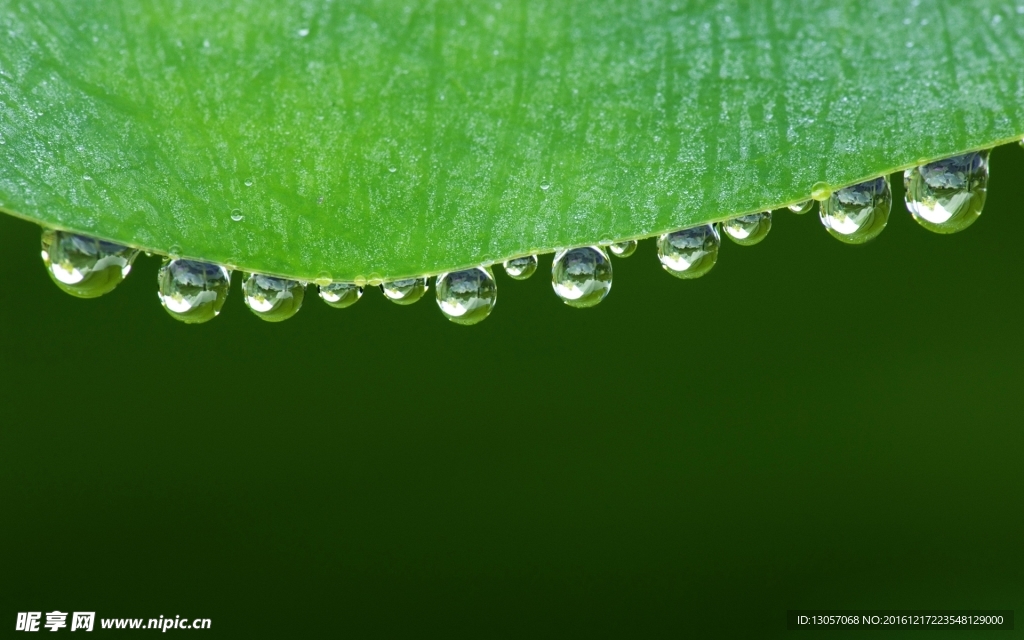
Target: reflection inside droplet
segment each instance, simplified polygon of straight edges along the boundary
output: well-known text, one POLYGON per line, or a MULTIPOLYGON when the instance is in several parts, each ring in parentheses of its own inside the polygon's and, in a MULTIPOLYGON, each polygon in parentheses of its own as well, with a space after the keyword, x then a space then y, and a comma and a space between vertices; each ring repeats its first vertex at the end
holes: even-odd
POLYGON ((861 244, 878 236, 886 226, 891 207, 891 191, 887 177, 879 177, 859 184, 837 190, 821 203, 820 212, 821 221, 831 235, 848 244, 861 244))
POLYGON ((638 243, 636 240, 627 240, 620 242, 612 243, 607 246, 607 248, 612 255, 621 258, 626 258, 631 256, 636 250, 638 243))
POLYGON ((429 289, 427 282, 427 277, 417 278, 405 279, 382 283, 380 286, 381 290, 388 299, 397 304, 402 305, 409 305, 414 303, 423 297, 424 293, 429 289))
POLYGON ((560 251, 556 253, 552 267, 552 285, 555 292, 567 305, 579 308, 592 307, 599 303, 607 296, 612 284, 612 267, 609 257, 600 247, 589 246, 560 251))
POLYGON ((64 231, 43 230, 41 240, 43 261, 52 280, 65 292, 80 298, 94 298, 110 292, 130 273, 132 264, 140 251, 122 245, 64 231))
POLYGON ((668 273, 683 279, 694 279, 702 276, 709 272, 716 263, 721 242, 718 231, 713 224, 706 224, 661 235, 657 241, 658 257, 663 267, 668 273))
POLYGON ((435 282, 437 303, 443 314, 452 322, 464 325, 476 324, 488 316, 496 303, 496 284, 491 268, 477 267, 471 269, 455 272, 445 273, 439 276, 435 282))
POLYGON ((722 222, 722 229, 729 238, 741 246, 752 246, 762 241, 767 235, 771 228, 771 212, 764 212, 739 216, 722 222))
POLYGON ((525 280, 534 274, 538 266, 538 258, 535 254, 528 256, 516 258, 504 262, 503 266, 508 276, 516 280, 525 280))
POLYGON ((916 221, 930 231, 946 234, 961 231, 975 222, 981 214, 985 202, 989 172, 988 163, 988 151, 980 151, 944 159, 907 170, 904 174, 905 196, 906 206, 916 221))
POLYGON ((810 212, 813 208, 815 200, 807 200, 802 202, 790 205, 786 208, 793 213, 801 215, 810 212))
POLYGON ((206 322, 218 316, 229 292, 231 275, 228 269, 220 265, 195 261, 179 259, 165 261, 158 273, 158 295, 163 307, 172 317, 186 323, 195 324, 206 322))
POLYGON ((270 322, 277 322, 285 320, 295 315, 301 307, 304 295, 305 284, 298 281, 253 273, 246 276, 243 282, 243 293, 245 304, 260 318, 270 322))
POLYGON ((354 304, 363 296, 363 288, 351 283, 336 282, 319 286, 319 296, 330 306, 336 308, 346 308, 354 304))

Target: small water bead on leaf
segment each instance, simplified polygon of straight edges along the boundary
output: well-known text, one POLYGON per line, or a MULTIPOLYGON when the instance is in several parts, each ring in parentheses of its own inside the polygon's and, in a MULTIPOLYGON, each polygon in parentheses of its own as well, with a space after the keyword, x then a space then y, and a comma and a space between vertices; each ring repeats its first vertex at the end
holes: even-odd
POLYGON ((381 290, 388 299, 397 304, 402 305, 410 305, 420 300, 429 289, 427 277, 419 278, 404 279, 395 281, 382 283, 380 286, 381 290))
POLYGON ((207 322, 219 314, 229 292, 231 281, 231 273, 225 266, 191 260, 178 259, 165 261, 158 272, 159 298, 164 309, 174 318, 188 324, 195 324, 207 322))
POLYGON ((620 258, 626 258, 631 256, 636 250, 638 243, 636 240, 627 240, 627 241, 612 243, 607 247, 611 254, 620 258))
POLYGON ((721 242, 718 231, 713 224, 706 224, 661 235, 657 241, 658 257, 664 269, 672 275, 682 279, 693 279, 701 277, 710 271, 716 263, 721 242))
POLYGON ((64 231, 44 230, 41 239, 42 248, 41 255, 48 273, 57 286, 71 295, 82 298, 95 298, 110 292, 130 273, 133 261, 140 251, 122 245, 64 231))
POLYGON ((789 211, 798 215, 802 215, 810 212, 813 208, 815 201, 811 199, 787 207, 789 211))
POLYGON ((246 306, 262 319, 271 322, 277 322, 285 320, 295 315, 301 307, 304 296, 305 286, 303 282, 253 273, 247 275, 243 283, 243 295, 246 306))
POLYGON ((829 198, 832 193, 832 189, 827 183, 821 182, 817 182, 812 185, 811 194, 812 199, 820 202, 829 198))
POLYGON ((729 238, 741 246, 751 246, 759 243, 766 237, 771 228, 771 212, 762 212, 735 217, 722 223, 722 229, 729 238))
POLYGON ((962 155, 933 162, 907 170, 904 175, 906 205, 915 220, 925 228, 936 233, 948 234, 962 231, 975 222, 981 214, 986 198, 988 175, 988 151, 981 151, 962 155))
POLYGON ((354 304, 363 296, 363 288, 352 283, 336 282, 319 286, 319 296, 330 306, 336 308, 346 308, 354 304))
POLYGON ((552 265, 552 285, 555 292, 567 305, 578 308, 594 307, 606 297, 612 286, 612 265, 610 259, 603 249, 596 246, 586 246, 557 252, 552 265))
POLYGON ((484 320, 495 306, 497 291, 494 276, 489 267, 477 267, 467 270, 445 273, 437 277, 435 285, 437 303, 444 315, 452 322, 463 325, 472 325, 484 320))
POLYGON ((831 235, 845 243, 852 244, 862 244, 875 238, 884 230, 890 213, 892 197, 888 177, 879 177, 856 185, 837 190, 821 203, 820 212, 821 221, 831 235))
POLYGON ((245 218, 240 209, 233 209, 230 215, 231 219, 236 222, 242 221, 245 218))
POLYGON ((526 280, 534 274, 538 266, 538 257, 534 255, 516 258, 504 262, 503 266, 508 276, 516 280, 526 280))

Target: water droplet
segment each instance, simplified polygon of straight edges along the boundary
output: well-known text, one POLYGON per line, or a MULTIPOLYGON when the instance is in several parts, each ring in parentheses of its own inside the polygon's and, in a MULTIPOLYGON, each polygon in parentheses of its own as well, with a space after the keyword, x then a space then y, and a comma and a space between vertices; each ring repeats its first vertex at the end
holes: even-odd
POLYGON ((536 255, 515 258, 504 262, 503 266, 508 276, 516 280, 526 280, 534 274, 538 266, 538 259, 536 255))
POLYGON ((954 233, 965 229, 976 221, 982 212, 986 197, 988 174, 988 151, 966 154, 929 163, 905 171, 904 176, 906 206, 917 222, 930 231, 945 234, 954 233))
POLYGON ((236 222, 242 221, 245 218, 240 209, 233 209, 230 215, 231 219, 236 222))
POLYGON ((830 186, 823 182, 818 182, 812 185, 811 193, 811 197, 813 200, 822 201, 830 197, 832 190, 830 186))
POLYGON ((389 165, 388 170, 390 173, 394 173, 397 171, 397 167, 393 166, 390 166, 389 165))
POLYGON ((301 37, 305 37, 309 35, 310 31, 310 29, 306 28, 305 28, 298 30, 297 34, 301 37))
POLYGON ((388 299, 397 304, 404 305, 409 305, 418 301, 429 289, 427 282, 427 277, 419 278, 404 279, 380 284, 381 290, 388 299))
POLYGON ((716 263, 721 242, 719 232, 713 224, 706 224, 661 235, 657 241, 658 257, 663 267, 668 273, 683 279, 692 279, 700 277, 709 272, 716 263))
POLYGON ((304 295, 305 285, 298 281, 253 273, 247 275, 243 282, 243 293, 245 304, 261 319, 272 322, 279 322, 292 317, 300 310, 304 295))
POLYGON ((891 193, 888 177, 881 177, 838 190, 820 205, 820 219, 831 235, 848 244, 862 244, 878 236, 886 226, 891 207, 891 193))
POLYGON ((607 248, 611 253, 613 255, 620 258, 626 258, 632 256, 638 245, 637 240, 628 240, 626 241, 610 243, 607 248))
POLYGON ((352 305, 362 297, 363 293, 363 287, 350 283, 337 282, 319 286, 319 296, 330 306, 336 308, 346 308, 352 305))
POLYGON ((815 202, 813 199, 811 199, 792 205, 787 206, 790 212, 801 215, 808 213, 812 210, 815 202))
POLYGON ((364 287, 367 283, 367 278, 361 275, 357 275, 353 280, 353 283, 360 287, 364 287))
POLYGON ((71 295, 82 298, 95 298, 112 291, 130 272, 132 263, 140 251, 118 244, 62 231, 44 230, 41 239, 42 249, 41 253, 46 269, 57 286, 71 295))
POLYGON ((540 187, 542 190, 546 191, 550 188, 550 184, 546 182, 545 182, 541 184, 540 187))
POLYGON ((249 178, 244 181, 244 186, 249 187, 253 186, 254 182, 253 178, 249 178))
POLYGON ((331 275, 329 271, 324 270, 319 272, 313 280, 315 284, 322 287, 331 284, 333 280, 331 275))
POLYGON ((771 228, 771 212, 761 212, 736 217, 722 222, 722 229, 729 238, 741 246, 751 246, 759 243, 766 237, 771 228))
POLYGON ((476 267, 471 269, 441 274, 435 282, 437 303, 444 315, 452 322, 463 325, 472 325, 484 320, 490 313, 495 305, 497 292, 496 283, 491 269, 487 267, 476 267))
POLYGON ((606 297, 612 287, 612 267, 609 257, 600 247, 589 246, 560 251, 556 253, 552 267, 552 285, 556 294, 569 306, 583 308, 595 306, 606 297))
POLYGON ((168 248, 169 256, 173 259, 180 258, 182 254, 182 249, 178 244, 173 244, 168 248))
POLYGON ((87 181, 91 181, 92 179, 90 175, 84 175, 83 178, 83 180, 87 181))
POLYGON ((219 314, 229 292, 231 279, 231 272, 223 266, 209 263, 187 260, 166 260, 158 272, 158 295, 162 305, 169 314, 176 319, 189 324, 196 324, 209 321, 219 314))

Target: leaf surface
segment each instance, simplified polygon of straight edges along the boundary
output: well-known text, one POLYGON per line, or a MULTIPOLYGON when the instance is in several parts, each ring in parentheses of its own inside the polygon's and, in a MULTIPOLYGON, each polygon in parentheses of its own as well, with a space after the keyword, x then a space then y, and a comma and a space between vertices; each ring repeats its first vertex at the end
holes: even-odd
POLYGON ((304 279, 374 280, 433 273, 561 247, 638 237, 804 200, 816 189, 842 186, 929 160, 1024 136, 1024 6, 995 1, 774 0, 765 2, 620 0, 479 2, 224 0, 0 1, 0 201, 2 210, 43 223, 155 251, 304 279))

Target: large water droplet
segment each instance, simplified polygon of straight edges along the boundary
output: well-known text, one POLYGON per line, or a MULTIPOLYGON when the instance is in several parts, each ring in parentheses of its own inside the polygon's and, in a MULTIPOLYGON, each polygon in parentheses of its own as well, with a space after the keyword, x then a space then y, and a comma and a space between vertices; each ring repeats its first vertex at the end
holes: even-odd
POLYGON ((362 297, 363 293, 363 288, 351 283, 337 282, 319 286, 319 296, 330 306, 336 308, 346 308, 352 305, 362 297))
POLYGON ((456 272, 445 273, 437 277, 435 285, 437 302, 441 310, 448 319, 457 324, 468 325, 476 324, 488 316, 496 303, 496 283, 491 269, 486 267, 478 267, 456 272))
POLYGON ((962 155, 933 162, 905 171, 904 176, 906 206, 917 222, 930 231, 945 234, 961 231, 975 222, 981 214, 986 198, 988 174, 988 151, 981 151, 962 155))
POLYGON ((636 240, 629 240, 625 241, 608 244, 608 248, 612 255, 621 258, 626 258, 631 256, 635 252, 638 245, 636 240))
POLYGON ((762 241, 767 235, 771 228, 771 212, 763 212, 739 216, 722 222, 722 229, 729 238, 741 246, 752 246, 762 241))
POLYGON ((606 297, 612 286, 612 267, 609 257, 600 247, 589 246, 560 251, 556 253, 552 267, 552 285, 556 294, 568 305, 579 308, 593 307, 606 297))
POLYGON ((716 263, 721 242, 719 234, 714 225, 706 224, 661 235, 657 241, 658 257, 663 267, 668 273, 683 279, 692 279, 700 277, 709 272, 716 263))
POLYGON ((802 215, 810 212, 813 208, 815 200, 811 199, 788 206, 788 210, 796 214, 802 215))
POLYGON ((891 207, 891 192, 888 177, 880 177, 835 191, 820 205, 820 219, 831 235, 848 244, 862 244, 878 236, 886 226, 891 207))
POLYGON ((277 322, 285 320, 295 315, 301 307, 304 296, 305 286, 302 282, 254 273, 247 275, 243 282, 243 293, 245 304, 260 318, 270 322, 277 322))
POLYGON ((203 323, 212 319, 219 314, 229 292, 231 279, 231 272, 223 266, 209 263, 180 259, 165 261, 158 273, 158 295, 162 305, 169 314, 176 319, 189 324, 203 323))
POLYGON ((380 286, 381 290, 388 299, 397 304, 404 305, 410 305, 420 300, 428 289, 427 277, 419 278, 404 279, 395 281, 382 283, 380 286))
POLYGON ((516 280, 525 280, 534 274, 538 266, 538 257, 534 255, 516 258, 504 262, 503 266, 508 276, 516 280))
POLYGON ((58 287, 71 295, 82 298, 95 298, 110 292, 130 273, 132 263, 140 251, 118 244, 62 231, 44 230, 41 239, 43 260, 49 274, 58 287))

